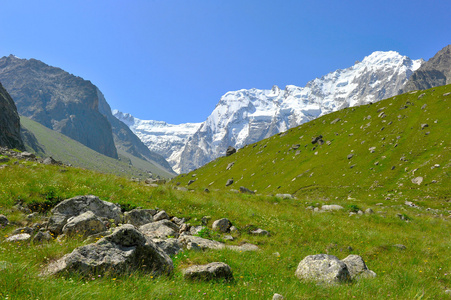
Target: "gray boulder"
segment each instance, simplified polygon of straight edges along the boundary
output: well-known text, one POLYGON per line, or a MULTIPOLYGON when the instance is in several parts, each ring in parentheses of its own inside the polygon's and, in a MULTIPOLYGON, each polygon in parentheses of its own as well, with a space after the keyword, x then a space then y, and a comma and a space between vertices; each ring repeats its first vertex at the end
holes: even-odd
POLYGON ((229 185, 233 184, 234 180, 232 179, 228 179, 226 183, 226 186, 231 186, 229 185))
POLYGON ((252 235, 263 236, 270 236, 270 233, 267 231, 259 228, 250 232, 252 235))
POLYGON ((49 242, 53 240, 53 238, 49 231, 43 232, 44 231, 40 231, 36 233, 36 234, 33 238, 33 243, 36 244, 45 242, 49 242))
POLYGON ((255 192, 243 186, 241 186, 240 189, 240 193, 242 193, 255 194, 255 192))
POLYGON ((326 283, 339 283, 349 281, 351 277, 347 267, 345 263, 341 261, 336 257, 332 255, 322 254, 318 254, 316 255, 310 255, 304 258, 299 264, 295 273, 296 277, 302 280, 312 280, 317 282, 326 283))
POLYGON ((13 235, 20 234, 24 233, 31 234, 33 233, 34 229, 30 227, 22 227, 15 229, 12 233, 13 235))
POLYGON ((276 292, 273 296, 272 300, 282 300, 285 298, 283 296, 277 293, 276 292))
POLYGON ((421 184, 423 181, 423 177, 419 176, 420 177, 417 177, 411 180, 412 182, 413 183, 418 185, 422 185, 421 184))
POLYGON ((152 241, 168 255, 170 256, 175 255, 182 251, 182 245, 177 239, 173 238, 168 238, 170 239, 153 239, 152 241))
POLYGON ((64 200, 51 210, 52 215, 49 220, 47 229, 57 235, 62 233, 62 229, 67 222, 68 219, 72 217, 77 216, 88 211, 92 211, 97 217, 112 220, 117 224, 121 222, 122 216, 120 208, 114 204, 106 201, 101 200, 97 197, 92 195, 87 195, 85 196, 79 196, 64 200))
POLYGON ((154 221, 153 216, 157 213, 156 210, 150 209, 134 209, 132 210, 124 213, 124 223, 132 224, 133 225, 138 227, 152 222, 154 221))
POLYGON ((54 159, 52 157, 48 157, 43 160, 43 164, 48 165, 55 165, 59 163, 54 159))
POLYGON ((276 194, 275 197, 285 199, 293 199, 293 196, 290 194, 276 194))
POLYGON ((189 248, 190 245, 195 244, 201 249, 203 250, 210 249, 221 249, 225 248, 225 244, 220 242, 202 238, 197 236, 184 235, 179 238, 179 241, 184 247, 189 248))
POLYGON ((365 278, 369 278, 376 277, 376 273, 368 269, 362 257, 358 255, 350 255, 341 261, 346 264, 351 277, 351 279, 365 278))
POLYGON ((4 240, 7 242, 26 242, 30 240, 31 239, 31 235, 27 233, 23 233, 19 234, 16 234, 9 237, 4 240))
POLYGON ((229 280, 233 280, 233 276, 232 269, 227 264, 220 262, 215 262, 205 265, 194 265, 184 270, 183 271, 184 278, 190 280, 194 280, 207 281, 221 279, 229 281, 229 280))
POLYGON ((322 211, 336 211, 344 209, 342 206, 333 204, 331 205, 323 205, 321 208, 322 211))
POLYGON ((230 221, 226 218, 222 218, 213 222, 212 227, 213 230, 222 232, 223 233, 227 233, 232 225, 230 221))
POLYGON ((107 228, 101 219, 96 216, 92 211, 88 211, 77 216, 72 217, 68 219, 66 224, 62 227, 62 233, 68 236, 78 235, 87 236, 95 234, 106 231, 107 228))
POLYGON ((205 226, 191 226, 189 232, 191 235, 195 235, 200 234, 198 233, 206 228, 206 226, 205 226))
POLYGON ((168 220, 164 219, 156 222, 146 224, 140 227, 139 228, 140 231, 147 236, 151 237, 152 238, 159 238, 178 237, 180 228, 175 224, 168 220))
POLYGON ((235 153, 236 153, 236 149, 234 147, 230 146, 229 146, 226 151, 226 156, 229 156, 235 153))
POLYGON ((2 215, 0 215, 0 226, 5 226, 9 224, 9 221, 6 216, 2 215))
POLYGON ((167 213, 163 210, 159 212, 154 215, 153 218, 154 221, 158 221, 162 220, 169 219, 169 217, 167 213))
POLYGON ((155 274, 168 274, 172 272, 173 268, 173 263, 169 256, 162 251, 154 242, 147 238, 132 225, 127 224, 117 228, 112 234, 101 239, 96 243, 76 248, 73 252, 50 264, 41 274, 48 275, 72 272, 86 276, 93 274, 103 274, 118 275, 131 272, 138 270, 155 274))

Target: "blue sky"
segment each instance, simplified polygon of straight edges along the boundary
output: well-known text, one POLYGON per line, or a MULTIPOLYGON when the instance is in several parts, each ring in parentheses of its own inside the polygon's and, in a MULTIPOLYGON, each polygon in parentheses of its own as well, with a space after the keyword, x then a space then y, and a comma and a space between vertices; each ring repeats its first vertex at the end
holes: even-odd
POLYGON ((423 58, 427 60, 446 45, 451 44, 450 0, 429 1, 377 1, 225 0, 141 0, 125 1, 107 0, 47 1, 25 0, 1 1, 2 15, 0 19, 0 56, 12 54, 22 58, 35 58, 89 80, 99 87, 112 107, 144 119, 162 120, 170 123, 201 122, 210 114, 222 95, 231 90, 254 88, 269 89, 275 84, 282 88, 289 84, 303 86, 309 81, 335 70, 349 67, 374 51, 394 50, 413 59, 423 58))

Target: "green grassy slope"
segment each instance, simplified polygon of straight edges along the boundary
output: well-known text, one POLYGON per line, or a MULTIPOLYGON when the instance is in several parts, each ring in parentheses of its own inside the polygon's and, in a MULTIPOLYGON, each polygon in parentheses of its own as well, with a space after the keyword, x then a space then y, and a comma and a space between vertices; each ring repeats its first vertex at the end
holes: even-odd
POLYGON ((149 171, 153 174, 165 178, 170 178, 174 176, 159 166, 135 157, 127 153, 123 152, 119 153, 120 161, 101 154, 64 135, 45 127, 40 124, 22 116, 21 119, 21 125, 33 133, 43 148, 45 153, 37 153, 41 155, 51 156, 55 159, 74 166, 106 173, 110 173, 123 176, 148 177, 145 171, 149 171))
POLYGON ((243 186, 263 194, 289 193, 297 195, 310 194, 317 196, 333 194, 337 196, 367 194, 374 190, 442 197, 451 195, 451 95, 445 95, 451 91, 451 84, 426 91, 419 91, 401 95, 369 105, 345 109, 322 117, 257 143, 244 147, 232 156, 220 158, 188 174, 176 177, 174 181, 186 185, 189 180, 197 180, 188 187, 228 190, 243 186), (331 141, 322 145, 311 144, 312 138, 322 134, 324 142, 331 141), (413 184, 411 180, 419 176, 424 178, 422 185, 413 184), (224 186, 231 177, 235 181, 230 187, 224 186), (234 161, 233 168, 226 170, 227 166, 234 161), (297 150, 292 149, 294 145, 300 145, 297 150), (421 124, 429 124, 423 130, 421 124), (374 154, 368 149, 374 147, 374 154))

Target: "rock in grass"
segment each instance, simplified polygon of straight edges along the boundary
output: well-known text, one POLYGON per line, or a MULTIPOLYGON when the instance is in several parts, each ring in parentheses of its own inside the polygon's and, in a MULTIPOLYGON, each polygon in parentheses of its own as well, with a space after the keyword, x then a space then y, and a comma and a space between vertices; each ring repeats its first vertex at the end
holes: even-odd
POLYGON ((229 146, 226 151, 226 156, 229 156, 235 153, 236 153, 237 150, 233 147, 231 146, 229 146))
POLYGON ((49 231, 44 232, 40 231, 36 233, 36 234, 33 238, 33 243, 36 244, 45 242, 49 242, 53 240, 53 238, 49 231))
POLYGON ((255 230, 250 232, 252 235, 263 236, 270 236, 270 233, 267 231, 259 228, 255 230))
POLYGON ((86 237, 90 235, 95 234, 106 231, 107 229, 105 225, 101 219, 96 216, 93 212, 88 211, 77 216, 69 218, 66 223, 62 229, 62 232, 68 236, 79 235, 86 237))
POLYGON ((159 212, 153 216, 153 220, 156 222, 157 221, 168 219, 169 219, 169 217, 167 213, 163 210, 159 212))
POLYGON ((76 248, 73 252, 50 264, 42 273, 42 275, 49 275, 74 272, 83 276, 89 276, 93 274, 105 274, 118 275, 128 273, 139 270, 156 274, 168 274, 172 272, 173 268, 173 263, 169 256, 166 254, 148 238, 147 238, 132 225, 127 224, 117 228, 112 234, 101 239, 96 243, 76 248))
POLYGON ((418 185, 422 185, 421 184, 423 181, 423 177, 419 176, 420 177, 417 177, 411 180, 412 182, 413 183, 418 185))
POLYGON ((338 205, 331 204, 333 205, 324 205, 321 207, 321 211, 336 211, 344 209, 342 206, 338 205))
POLYGON ((5 226, 9 224, 9 221, 5 215, 0 215, 0 226, 5 226))
POLYGON ((217 280, 222 279, 228 281, 233 280, 233 275, 232 270, 229 265, 221 262, 215 262, 205 265, 194 265, 184 270, 183 271, 184 278, 190 280, 208 281, 213 280, 217 280))
POLYGON ((154 221, 153 216, 157 213, 156 210, 150 209, 134 209, 132 210, 124 213, 124 222, 136 226, 141 226, 150 223, 154 221))
POLYGON ((84 196, 79 196, 65 200, 60 203, 51 210, 52 215, 49 220, 47 229, 57 235, 61 234, 64 226, 69 218, 82 214, 88 211, 92 211, 98 218, 106 218, 109 220, 113 220, 116 224, 122 221, 122 214, 120 208, 114 204, 106 201, 101 200, 97 197, 92 195, 88 195, 84 196))
POLYGON ((332 255, 322 254, 315 255, 310 255, 304 258, 299 264, 295 273, 297 278, 303 280, 312 280, 321 283, 340 283, 349 281, 351 278, 349 271, 345 263, 341 261, 336 257, 332 255))
POLYGON ((232 179, 228 179, 225 186, 231 186, 229 185, 233 184, 234 180, 232 179))
POLYGON ((170 221, 165 219, 166 220, 162 220, 155 222, 146 224, 138 228, 144 234, 152 238, 159 238, 178 237, 179 235, 180 228, 175 224, 170 221))
POLYGON ((174 255, 182 251, 182 245, 177 239, 173 238, 168 238, 170 239, 153 239, 152 241, 168 255, 174 255))
POLYGON ((283 296, 277 293, 275 293, 272 298, 272 300, 283 300, 284 298, 283 296))
POLYGON ((254 191, 251 190, 243 186, 241 186, 240 189, 240 193, 242 193, 255 194, 254 191))
POLYGON ((31 239, 31 235, 27 233, 22 233, 20 234, 16 234, 9 237, 4 241, 8 242, 26 242, 30 240, 31 239))
POLYGON ((351 279, 365 278, 369 278, 376 277, 376 273, 370 270, 369 270, 364 261, 363 258, 358 255, 350 255, 341 261, 346 264, 351 277, 351 279))
POLYGON ((230 221, 226 218, 222 218, 213 222, 212 227, 213 230, 222 232, 223 233, 227 233, 232 225, 230 221))

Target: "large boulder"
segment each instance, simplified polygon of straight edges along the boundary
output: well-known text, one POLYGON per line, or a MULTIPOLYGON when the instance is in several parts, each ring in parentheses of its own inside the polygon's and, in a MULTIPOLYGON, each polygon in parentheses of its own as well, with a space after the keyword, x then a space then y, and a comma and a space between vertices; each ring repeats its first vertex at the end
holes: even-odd
POLYGON ((140 227, 139 228, 141 232, 148 236, 152 238, 159 238, 178 237, 179 235, 179 228, 177 225, 166 219, 155 222, 146 224, 140 227))
POLYGON ((170 239, 152 239, 152 241, 168 255, 175 255, 180 252, 183 251, 182 248, 183 247, 181 243, 177 239, 173 238, 168 238, 170 239))
POLYGON ((154 221, 153 216, 157 213, 155 210, 151 209, 134 209, 132 210, 124 213, 124 222, 127 223, 131 224, 135 226, 141 226, 150 223, 154 221))
POLYGON ((194 280, 199 280, 204 281, 215 280, 221 279, 229 281, 229 280, 233 280, 233 275, 232 270, 229 265, 221 262, 215 262, 205 265, 194 265, 182 271, 185 279, 194 280))
POLYGON ((213 222, 212 227, 213 230, 218 231, 224 233, 228 232, 230 228, 232 225, 230 221, 226 218, 222 218, 213 222))
POLYGON ((52 215, 49 220, 48 225, 48 230, 58 235, 62 233, 62 230, 68 219, 72 217, 77 216, 88 211, 92 211, 97 217, 112 220, 117 224, 122 221, 122 216, 120 208, 114 204, 106 201, 100 200, 97 196, 89 195, 79 196, 64 200, 51 210, 52 215))
POLYGON ((91 211, 86 212, 81 214, 77 216, 69 218, 66 223, 62 229, 63 234, 65 234, 69 236, 74 235, 80 235, 87 236, 95 234, 106 231, 108 229, 103 222, 91 211))
POLYGON ((310 255, 304 258, 299 264, 295 273, 296 277, 302 280, 311 280, 323 283, 339 283, 349 281, 351 278, 347 265, 336 257, 332 255, 322 254, 315 255, 310 255))
POLYGON ((69 272, 75 272, 84 276, 89 276, 95 274, 105 274, 118 275, 139 270, 156 274, 168 274, 172 272, 173 268, 173 263, 169 256, 166 254, 148 238, 147 238, 132 225, 127 224, 117 228, 112 234, 101 239, 98 242, 77 248, 71 253, 52 263, 43 271, 43 275, 49 275, 69 272))
POLYGON ((351 277, 351 279, 366 278, 376 277, 376 273, 370 270, 369 270, 364 261, 363 258, 358 255, 350 255, 341 261, 346 264, 351 277))
POLYGON ((235 148, 231 146, 229 146, 226 151, 226 156, 229 156, 235 153, 236 153, 236 148, 235 148))

